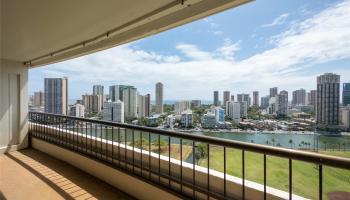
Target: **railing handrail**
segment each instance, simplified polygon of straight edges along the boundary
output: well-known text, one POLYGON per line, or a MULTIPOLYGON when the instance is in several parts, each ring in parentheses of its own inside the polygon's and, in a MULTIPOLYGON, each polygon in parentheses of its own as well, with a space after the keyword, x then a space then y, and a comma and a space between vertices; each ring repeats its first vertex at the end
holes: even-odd
POLYGON ((284 148, 244 142, 213 137, 208 136, 198 135, 175 131, 165 130, 135 125, 130 124, 98 120, 55 114, 39 112, 29 112, 35 114, 45 115, 57 117, 62 117, 70 119, 93 123, 101 124, 107 126, 111 126, 142 131, 147 132, 185 139, 192 140, 197 142, 201 142, 208 143, 212 145, 217 145, 248 151, 267 155, 276 156, 288 159, 296 160, 334 167, 346 169, 350 169, 350 159, 342 157, 333 156, 321 154, 313 152, 308 152, 297 150, 284 148))

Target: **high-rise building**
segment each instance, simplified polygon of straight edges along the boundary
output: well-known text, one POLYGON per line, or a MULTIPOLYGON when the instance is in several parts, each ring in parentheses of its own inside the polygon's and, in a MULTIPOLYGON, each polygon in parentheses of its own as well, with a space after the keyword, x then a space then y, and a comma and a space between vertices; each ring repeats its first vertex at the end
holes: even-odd
POLYGON ((349 129, 350 127, 350 105, 349 105, 345 107, 342 107, 340 111, 341 117, 341 125, 342 125, 347 129, 349 129))
POLYGON ((268 113, 271 115, 276 115, 277 108, 276 103, 277 105, 277 96, 273 96, 275 97, 270 97, 269 100, 268 113))
POLYGON ((38 92, 34 92, 33 101, 33 105, 36 107, 43 107, 45 103, 45 97, 44 92, 40 91, 38 92))
POLYGON ((225 118, 224 120, 225 116, 225 110, 219 107, 216 107, 215 110, 215 117, 217 122, 224 122, 225 118))
POLYGON ((306 105, 306 90, 304 89, 299 89, 295 91, 293 91, 292 96, 292 105, 306 105))
POLYGON ((118 100, 115 102, 104 102, 103 105, 103 120, 109 121, 118 122, 124 123, 124 104, 122 101, 118 100))
POLYGON ((287 116, 288 114, 288 92, 284 90, 280 92, 276 97, 276 114, 280 116, 287 116))
POLYGON ((339 125, 339 104, 340 96, 339 98, 340 92, 340 76, 332 73, 327 73, 317 77, 317 101, 316 105, 317 107, 316 112, 317 124, 321 126, 328 126, 339 125))
POLYGON ((177 101, 179 102, 175 102, 175 108, 174 110, 176 111, 174 111, 176 115, 180 115, 183 111, 191 109, 191 102, 189 101, 177 101))
POLYGON ((88 114, 96 114, 101 112, 103 104, 103 97, 102 95, 98 95, 84 94, 86 95, 82 95, 82 100, 83 104, 85 107, 85 113, 88 114))
POLYGON ((150 116, 151 110, 151 98, 150 94, 146 94, 145 97, 145 116, 148 117, 150 116))
POLYGON ((230 101, 234 101, 235 99, 234 95, 232 93, 230 100, 230 101))
POLYGON ((253 106, 254 106, 258 107, 259 105, 259 92, 257 91, 253 91, 253 106))
POLYGON ((315 90, 311 90, 308 94, 308 105, 310 105, 314 107, 315 110, 316 107, 316 103, 317 91, 315 90))
POLYGON ((137 110, 138 116, 139 118, 144 117, 146 117, 146 96, 140 95, 138 95, 137 106, 137 110))
POLYGON ((226 106, 226 102, 230 101, 230 91, 224 91, 223 94, 223 103, 222 101, 223 104, 221 105, 226 106))
POLYGON ((248 102, 246 101, 242 101, 244 102, 240 102, 240 117, 242 118, 246 118, 247 116, 248 106, 248 102))
POLYGON ((247 102, 247 103, 248 108, 251 104, 251 99, 249 94, 244 94, 244 93, 242 94, 237 94, 237 101, 240 102, 247 102))
POLYGON ((219 106, 219 91, 214 91, 213 96, 213 102, 214 106, 219 106))
POLYGON ((109 97, 110 101, 114 102, 118 100, 124 101, 123 100, 123 91, 125 87, 128 87, 124 85, 113 85, 109 87, 109 97))
POLYGON ((157 82, 159 83, 156 83, 155 89, 156 103, 156 113, 162 114, 163 112, 163 84, 161 82, 157 82))
POLYGON ((263 110, 264 109, 268 108, 269 104, 269 98, 271 97, 267 96, 264 96, 266 97, 261 97, 261 102, 260 106, 263 110))
POLYGON ((131 86, 126 86, 123 91, 123 95, 124 111, 124 116, 129 118, 133 118, 138 117, 137 112, 137 105, 138 95, 137 90, 135 87, 131 86))
POLYGON ((343 106, 345 106, 350 105, 350 83, 343 83, 342 101, 343 106))
POLYGON ((77 104, 73 105, 70 109, 70 116, 78 117, 82 117, 82 119, 85 115, 85 106, 81 104, 77 104))
POLYGON ((195 108, 196 107, 201 107, 201 100, 192 100, 191 103, 191 107, 195 108))
POLYGON ((104 86, 100 85, 93 85, 93 95, 102 95, 103 97, 104 93, 104 86))
POLYGON ((181 124, 182 126, 187 128, 192 127, 193 123, 193 115, 192 110, 185 110, 187 111, 183 111, 181 114, 181 124))
POLYGON ((270 88, 270 97, 275 97, 278 93, 278 87, 272 87, 274 88, 270 88))
POLYGON ((68 113, 68 80, 65 76, 65 78, 45 78, 44 81, 45 104, 45 112, 50 113, 67 115, 68 113))
POLYGON ((241 119, 241 110, 240 112, 241 106, 241 102, 235 102, 231 101, 227 103, 228 111, 228 116, 237 123, 239 123, 241 119))

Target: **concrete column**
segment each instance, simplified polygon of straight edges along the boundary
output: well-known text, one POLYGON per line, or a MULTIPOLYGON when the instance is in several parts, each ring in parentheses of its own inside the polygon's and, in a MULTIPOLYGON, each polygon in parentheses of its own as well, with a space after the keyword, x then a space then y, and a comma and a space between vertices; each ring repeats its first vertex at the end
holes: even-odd
POLYGON ((24 66, 21 62, 12 61, 3 59, 1 59, 0 72, 0 154, 5 152, 19 149, 26 148, 28 144, 27 134, 28 134, 28 91, 28 67, 24 66))

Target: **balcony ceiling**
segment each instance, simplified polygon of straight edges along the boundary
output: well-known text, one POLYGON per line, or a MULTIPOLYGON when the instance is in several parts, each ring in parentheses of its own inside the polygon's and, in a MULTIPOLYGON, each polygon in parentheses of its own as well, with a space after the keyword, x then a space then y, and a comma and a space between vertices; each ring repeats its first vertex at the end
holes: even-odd
POLYGON ((242 4, 251 0, 185 0, 183 4, 181 0, 67 0, 24 0, 0 0, 2 3, 1 9, 2 35, 2 58, 23 62, 31 66, 38 66, 56 62, 83 55, 122 44, 178 26, 192 21, 242 4))

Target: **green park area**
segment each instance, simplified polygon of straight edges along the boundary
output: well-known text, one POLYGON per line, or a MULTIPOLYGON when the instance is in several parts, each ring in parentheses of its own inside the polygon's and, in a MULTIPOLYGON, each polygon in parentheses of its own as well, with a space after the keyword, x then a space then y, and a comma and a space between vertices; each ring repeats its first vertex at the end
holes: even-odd
MULTIPOLYGON (((318 188, 319 184, 318 165, 299 161, 292 161, 292 181, 293 193, 307 198, 314 199, 318 199, 318 188)), ((289 163, 288 159, 281 158, 273 156, 267 156, 267 167, 266 171, 267 177, 267 185, 271 187, 285 191, 288 191, 289 183, 288 179, 289 175, 289 163)), ((337 192, 341 191, 346 192, 350 192, 350 170, 346 170, 329 167, 323 167, 323 195, 324 199, 328 199, 332 192, 337 192)), ((245 174, 246 180, 253 181, 262 184, 264 179, 263 172, 263 155, 250 152, 245 152, 245 174)), ((238 177, 242 177, 242 150, 226 149, 226 169, 228 174, 238 177)), ((224 168, 224 151, 222 147, 210 147, 210 168, 219 171, 223 172, 224 168)), ((326 154, 350 158, 350 151, 333 151, 331 152, 319 152, 326 154)), ((197 161, 199 165, 207 167, 207 156, 205 152, 200 159, 197 161)))

